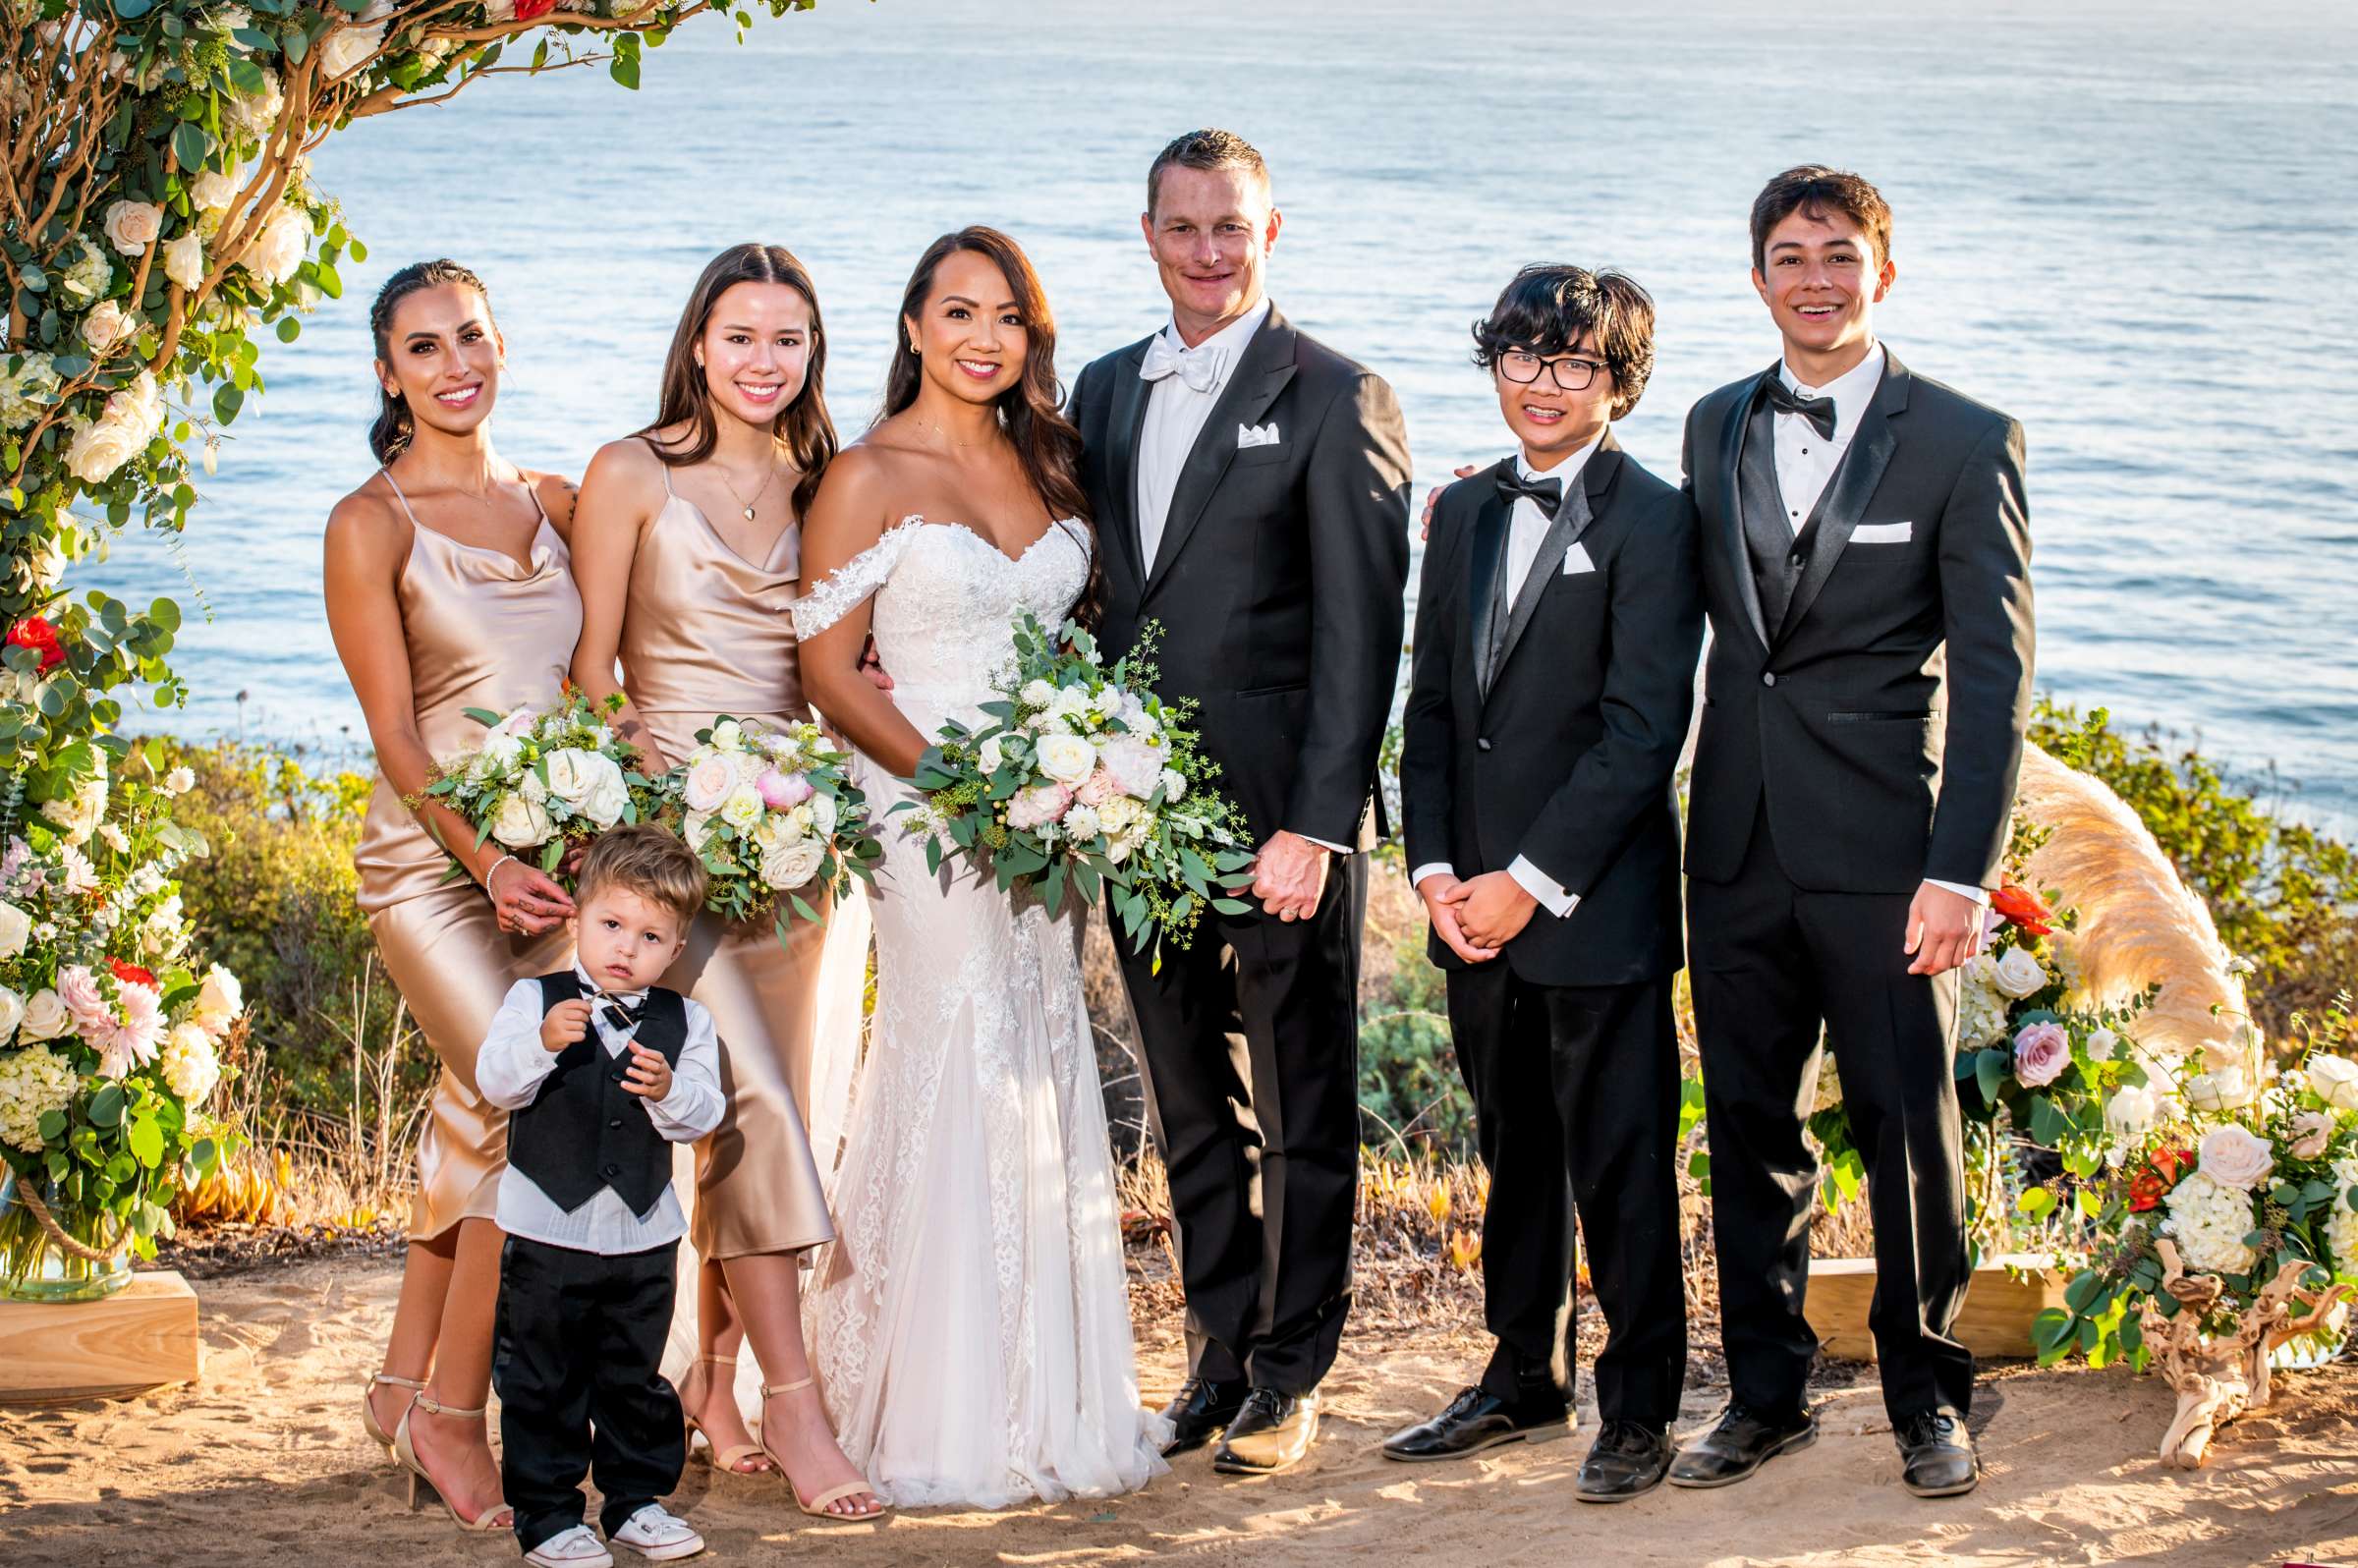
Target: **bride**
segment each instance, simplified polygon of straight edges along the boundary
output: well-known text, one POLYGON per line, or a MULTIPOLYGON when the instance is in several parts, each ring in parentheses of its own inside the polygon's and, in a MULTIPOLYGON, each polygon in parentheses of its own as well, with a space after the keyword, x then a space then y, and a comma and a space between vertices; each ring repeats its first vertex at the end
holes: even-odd
POLYGON ((939 238, 922 256, 903 297, 902 333, 879 422, 831 464, 804 527, 805 583, 816 585, 792 608, 811 699, 855 745, 886 853, 876 880, 877 997, 872 1040, 859 1079, 834 1194, 839 1241, 811 1303, 811 1343, 842 1448, 895 1505, 997 1505, 1133 1490, 1163 1470, 1154 1419, 1140 1409, 1106 1126, 1071 923, 1012 903, 960 859, 927 875, 924 844, 882 813, 914 793, 903 783, 945 718, 979 724, 992 674, 1012 658, 1011 622, 1027 609, 1051 626, 1088 601, 1095 583, 1093 538, 1075 471, 1080 438, 1057 409, 1053 323, 1031 263, 1008 236, 978 226, 939 238), (870 633, 893 689, 881 692, 859 668, 870 633))

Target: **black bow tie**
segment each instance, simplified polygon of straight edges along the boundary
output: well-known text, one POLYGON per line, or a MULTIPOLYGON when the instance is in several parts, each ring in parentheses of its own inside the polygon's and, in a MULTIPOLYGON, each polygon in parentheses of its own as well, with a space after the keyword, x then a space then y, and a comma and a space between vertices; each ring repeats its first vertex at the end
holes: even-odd
POLYGON ((1780 376, 1772 374, 1764 379, 1765 397, 1769 406, 1779 412, 1796 415, 1808 420, 1825 439, 1832 440, 1836 426, 1836 404, 1830 396, 1804 397, 1788 386, 1780 376))
POLYGON ((581 982, 581 995, 592 1002, 601 1021, 612 1032, 623 1033, 635 1028, 642 1022, 646 1003, 644 994, 639 1002, 633 1003, 606 995, 588 982, 581 982))
POLYGON ((1559 477, 1525 479, 1515 467, 1510 466, 1499 471, 1496 481, 1497 492, 1510 507, 1518 498, 1530 499, 1550 523, 1554 522, 1563 500, 1563 483, 1559 477))

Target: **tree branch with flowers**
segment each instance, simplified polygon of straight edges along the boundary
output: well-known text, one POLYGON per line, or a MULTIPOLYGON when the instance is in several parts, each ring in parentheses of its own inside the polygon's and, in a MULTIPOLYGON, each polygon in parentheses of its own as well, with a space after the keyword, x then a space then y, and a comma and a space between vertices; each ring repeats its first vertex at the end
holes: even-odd
POLYGON ((644 54, 707 9, 730 17, 742 37, 756 15, 811 9, 809 0, 0 0, 0 1151, 19 1201, 0 1204, 0 1284, 61 1227, 85 1251, 152 1250, 174 1192, 199 1178, 222 1145, 202 1108, 218 1076, 235 979, 200 968, 170 872, 204 844, 173 824, 161 751, 124 737, 127 692, 167 708, 187 696, 168 662, 181 616, 169 598, 137 609, 94 589, 70 595, 64 580, 116 530, 185 530, 224 429, 259 390, 265 340, 293 341, 305 314, 343 292, 338 263, 366 255, 309 171, 309 152, 358 119, 445 102, 482 78, 598 65, 635 89, 644 54))

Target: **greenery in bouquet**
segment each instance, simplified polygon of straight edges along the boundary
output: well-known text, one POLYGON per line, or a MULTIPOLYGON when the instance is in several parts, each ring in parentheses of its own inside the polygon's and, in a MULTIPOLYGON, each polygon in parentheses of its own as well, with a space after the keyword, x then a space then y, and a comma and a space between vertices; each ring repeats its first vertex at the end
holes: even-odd
POLYGON ((8 778, 5 851, 0 854, 0 1159, 13 1183, 9 1204, 0 1204, 0 1292, 18 1288, 60 1247, 52 1225, 85 1253, 112 1255, 126 1247, 152 1258, 157 1237, 170 1235, 172 1199, 207 1176, 236 1138, 208 1109, 225 1072, 222 1056, 244 1009, 238 980, 218 964, 200 975, 189 951, 193 932, 173 873, 207 846, 169 818, 169 803, 195 782, 185 766, 159 773, 164 744, 104 736, 71 741, 38 766, 8 778))
MULTIPOLYGON (((639 750, 620 740, 608 720, 624 703, 618 693, 596 706, 569 682, 555 706, 543 709, 522 704, 504 715, 476 707, 464 711, 489 732, 479 746, 437 759, 430 782, 408 803, 415 809, 429 804, 444 805, 476 828, 475 846, 490 841, 555 874, 570 848, 621 823, 637 822, 658 795, 654 782, 638 773, 639 750)), ((454 858, 446 880, 465 874, 454 858)))
POLYGON ((783 942, 791 915, 815 923, 823 918, 812 901, 822 893, 841 898, 855 877, 868 880, 881 852, 870 829, 867 800, 848 775, 849 757, 818 725, 806 721, 779 727, 755 719, 722 715, 697 734, 698 746, 662 782, 662 818, 702 857, 710 881, 706 908, 734 922, 772 919, 783 942))
POLYGON ((911 830, 926 834, 928 867, 937 871, 946 852, 963 852, 993 876, 1000 890, 1036 886, 1053 917, 1068 897, 1107 902, 1138 952, 1190 944, 1205 910, 1241 915, 1250 907, 1231 893, 1250 884, 1252 855, 1241 811, 1210 787, 1218 766, 1199 750, 1189 701, 1167 702, 1155 695, 1151 650, 1159 628, 1150 621, 1135 648, 1107 669, 1092 636, 1072 620, 1052 635, 1029 612, 1014 627, 1015 658, 992 682, 1000 698, 981 705, 989 721, 976 728, 950 721, 921 758, 912 780, 927 799, 894 808, 911 811, 911 830))

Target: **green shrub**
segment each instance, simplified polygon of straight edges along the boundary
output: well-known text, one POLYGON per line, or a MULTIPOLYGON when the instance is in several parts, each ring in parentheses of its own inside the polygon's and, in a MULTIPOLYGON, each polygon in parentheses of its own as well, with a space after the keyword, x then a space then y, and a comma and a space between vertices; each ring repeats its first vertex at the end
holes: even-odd
POLYGON ((1391 948, 1389 969, 1362 999, 1359 1038, 1359 1100, 1362 1110, 1362 1139, 1372 1148, 1391 1146, 1396 1154, 1436 1152, 1445 1158, 1472 1158, 1476 1149, 1473 1110, 1456 1062, 1447 1018, 1445 977, 1427 957, 1423 924, 1387 933, 1371 922, 1370 944, 1388 934, 1391 948))

